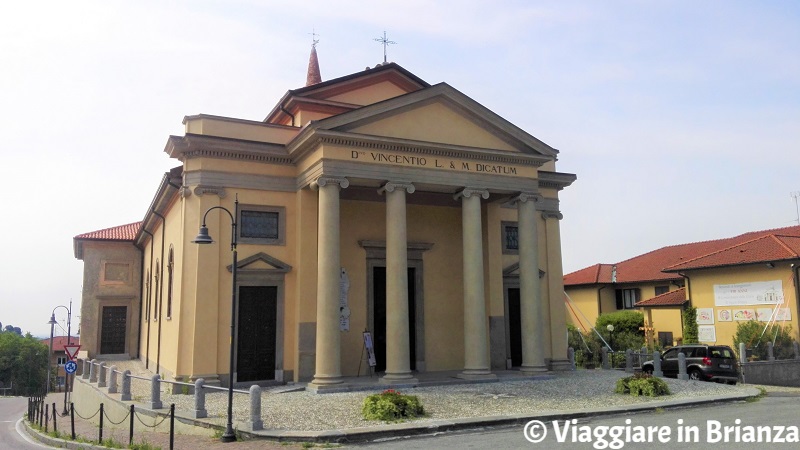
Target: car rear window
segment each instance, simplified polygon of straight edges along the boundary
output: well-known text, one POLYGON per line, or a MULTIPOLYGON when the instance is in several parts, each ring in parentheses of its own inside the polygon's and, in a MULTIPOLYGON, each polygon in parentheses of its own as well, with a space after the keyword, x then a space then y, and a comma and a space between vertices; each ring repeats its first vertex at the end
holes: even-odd
POLYGON ((728 358, 733 358, 733 355, 731 349, 726 347, 711 347, 710 349, 711 357, 728 358))

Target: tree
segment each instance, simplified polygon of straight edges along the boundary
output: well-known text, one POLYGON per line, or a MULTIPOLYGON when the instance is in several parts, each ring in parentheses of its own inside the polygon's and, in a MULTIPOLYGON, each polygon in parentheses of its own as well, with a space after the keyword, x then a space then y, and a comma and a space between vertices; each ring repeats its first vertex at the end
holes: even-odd
POLYGON ((696 308, 691 306, 684 309, 683 320, 683 337, 682 344, 691 344, 698 343, 698 326, 696 318, 696 308))
POLYGON ((21 328, 17 327, 15 327, 12 325, 6 325, 4 329, 4 331, 8 332, 15 333, 21 336, 22 334, 21 328))
POLYGON ((0 380, 6 385, 13 385, 12 395, 21 395, 28 396, 42 393, 46 384, 47 368, 49 361, 49 348, 29 333, 23 336, 15 332, 5 333, 0 333, 0 380))

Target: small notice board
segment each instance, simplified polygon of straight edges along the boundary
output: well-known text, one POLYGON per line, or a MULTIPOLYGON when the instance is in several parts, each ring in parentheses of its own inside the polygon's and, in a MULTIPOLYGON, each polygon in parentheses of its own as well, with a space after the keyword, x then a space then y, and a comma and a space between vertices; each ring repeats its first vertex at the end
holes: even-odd
POLYGON ((364 352, 366 351, 367 356, 367 360, 370 376, 374 373, 374 368, 376 365, 376 360, 372 338, 371 333, 365 330, 363 333, 364 344, 362 348, 362 354, 361 358, 359 362, 358 374, 360 377, 360 372, 361 366, 364 360, 364 352))
POLYGON ((364 340, 364 345, 367 352, 368 361, 369 367, 376 367, 376 360, 374 352, 374 348, 371 333, 367 331, 363 332, 364 340))

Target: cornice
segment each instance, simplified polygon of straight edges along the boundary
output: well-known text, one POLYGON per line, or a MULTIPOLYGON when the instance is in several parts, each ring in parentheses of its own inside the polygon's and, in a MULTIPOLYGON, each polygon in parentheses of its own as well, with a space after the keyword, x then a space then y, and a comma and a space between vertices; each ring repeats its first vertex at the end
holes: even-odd
POLYGON ((286 165, 293 165, 292 158, 287 154, 285 145, 276 144, 200 135, 188 133, 184 136, 170 136, 164 151, 171 157, 183 161, 187 159, 202 157, 250 161, 264 163, 286 165))
POLYGON ((575 174, 556 172, 544 171, 540 170, 538 173, 539 187, 561 190, 571 185, 578 178, 575 174))

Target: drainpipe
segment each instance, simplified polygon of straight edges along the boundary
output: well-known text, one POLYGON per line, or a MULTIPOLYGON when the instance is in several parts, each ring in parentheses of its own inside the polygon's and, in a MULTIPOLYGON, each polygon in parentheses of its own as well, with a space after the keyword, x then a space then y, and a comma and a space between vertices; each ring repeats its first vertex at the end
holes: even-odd
MULTIPOLYGON (((141 348, 141 337, 142 329, 141 322, 143 314, 144 304, 144 290, 140 290, 140 305, 139 316, 136 328, 137 328, 137 352, 135 356, 136 360, 140 358, 141 348)), ((142 288, 141 281, 144 280, 144 272, 145 274, 144 265, 144 251, 141 252, 140 273, 140 289, 142 288)))
MULTIPOLYGON (((150 275, 147 281, 148 288, 147 289, 147 304, 151 306, 152 292, 152 286, 151 282, 152 280, 154 236, 143 227, 143 232, 149 235, 151 239, 150 250, 150 258, 148 274, 150 275)), ((149 368, 150 344, 150 328, 151 324, 150 315, 150 310, 148 307, 146 316, 147 324, 147 331, 146 348, 145 365, 146 369, 149 368)))
POLYGON ((290 116, 292 120, 291 125, 291 126, 295 126, 295 116, 285 109, 283 105, 281 103, 280 107, 281 111, 290 116))
POLYGON ((164 268, 165 234, 165 217, 157 212, 154 208, 150 211, 162 220, 161 245, 161 251, 159 281, 160 279, 159 292, 156 293, 158 299, 157 302, 158 308, 157 312, 158 318, 158 332, 157 347, 156 370, 157 374, 160 370, 161 331, 162 325, 161 311, 163 304, 163 292, 164 280, 163 276, 164 268))
POLYGON ((603 313, 602 312, 601 293, 601 291, 607 287, 608 286, 601 286, 597 291, 597 300, 598 312, 598 316, 603 313))
POLYGON ((796 311, 800 312, 800 264, 795 263, 791 263, 790 268, 792 269, 794 285, 795 285, 795 289, 796 303, 799 309, 796 311))

